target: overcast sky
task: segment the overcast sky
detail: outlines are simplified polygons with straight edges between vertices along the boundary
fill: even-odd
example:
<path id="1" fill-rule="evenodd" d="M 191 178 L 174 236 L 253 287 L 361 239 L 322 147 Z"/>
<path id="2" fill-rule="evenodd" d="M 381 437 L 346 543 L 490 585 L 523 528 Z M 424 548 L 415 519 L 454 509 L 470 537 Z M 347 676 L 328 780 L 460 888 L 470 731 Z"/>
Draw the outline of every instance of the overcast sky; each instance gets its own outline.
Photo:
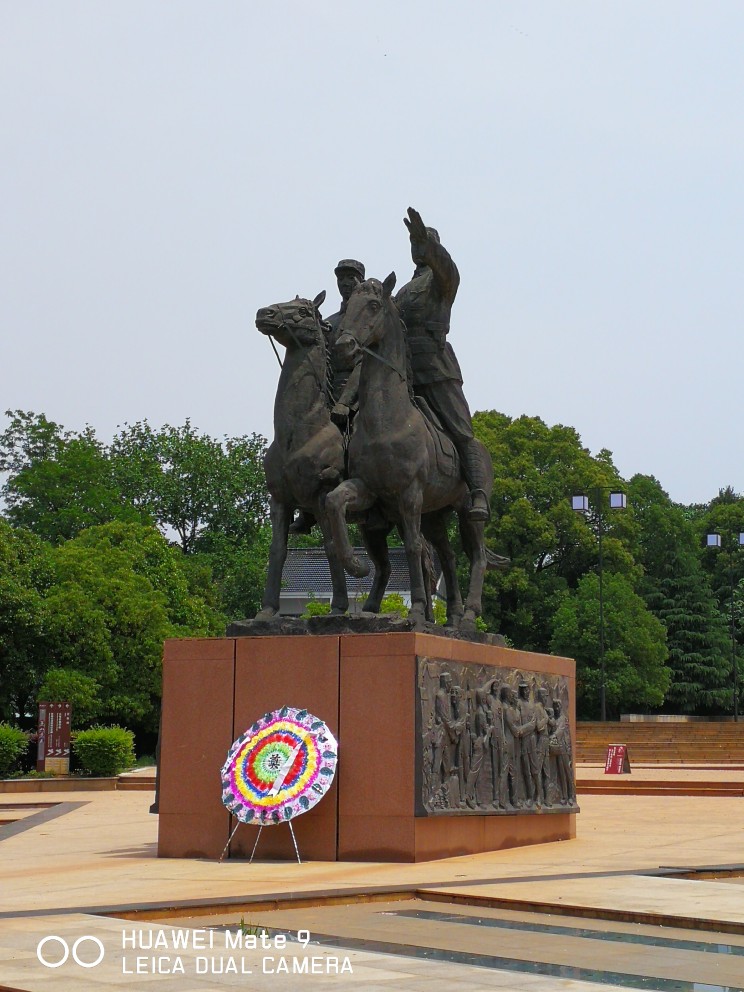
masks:
<path id="1" fill-rule="evenodd" d="M 439 233 L 462 272 L 450 337 L 460 361 L 470 406 L 575 426 L 592 452 L 609 447 L 621 474 L 650 473 L 680 502 L 707 501 L 726 484 L 744 492 L 743 424 L 744 4 L 738 0 L 545 0 L 541 2 L 402 0 L 315 0 L 0 0 L 0 258 L 1 408 L 35 410 L 76 430 L 89 422 L 106 441 L 123 422 L 192 423 L 214 436 L 272 432 L 272 409 L 278 369 L 268 341 L 254 327 L 256 308 L 327 289 L 326 315 L 339 304 L 333 269 L 340 257 L 358 257 L 378 279 L 395 269 L 401 286 L 412 270 L 403 214 L 413 204 Z"/>

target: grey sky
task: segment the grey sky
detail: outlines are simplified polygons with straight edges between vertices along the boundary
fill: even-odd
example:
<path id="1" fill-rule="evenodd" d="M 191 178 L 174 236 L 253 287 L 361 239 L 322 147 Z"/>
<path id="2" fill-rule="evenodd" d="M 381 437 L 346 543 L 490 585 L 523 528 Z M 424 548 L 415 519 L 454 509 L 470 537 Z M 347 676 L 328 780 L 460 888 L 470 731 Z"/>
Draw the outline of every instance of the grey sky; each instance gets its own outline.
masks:
<path id="1" fill-rule="evenodd" d="M 608 446 L 622 474 L 653 473 L 679 502 L 706 501 L 727 484 L 744 491 L 741 380 L 744 357 L 742 310 L 744 3 L 699 0 L 487 2 L 420 0 L 227 2 L 223 0 L 0 0 L 0 319 L 3 373 L 0 406 L 36 410 L 74 429 L 90 422 L 106 440 L 123 421 L 191 422 L 210 434 L 270 433 L 277 362 L 252 322 L 258 306 L 328 290 L 327 314 L 338 308 L 333 266 L 341 256 L 356 256 L 380 279 L 394 268 L 402 285 L 412 268 L 402 216 L 410 203 L 439 231 L 463 276 L 450 331 L 472 407 L 573 425 L 593 452 Z"/>

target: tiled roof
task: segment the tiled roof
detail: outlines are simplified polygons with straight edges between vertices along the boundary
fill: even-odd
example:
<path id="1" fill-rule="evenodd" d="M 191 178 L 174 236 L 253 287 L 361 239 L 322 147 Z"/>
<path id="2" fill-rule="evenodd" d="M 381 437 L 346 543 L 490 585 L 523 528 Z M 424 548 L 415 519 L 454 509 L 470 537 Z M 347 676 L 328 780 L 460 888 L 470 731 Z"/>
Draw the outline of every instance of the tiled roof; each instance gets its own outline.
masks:
<path id="1" fill-rule="evenodd" d="M 314 595 L 331 595 L 330 571 L 324 548 L 289 548 L 283 571 L 282 595 L 302 595 L 310 593 Z M 389 551 L 391 574 L 387 587 L 387 592 L 410 592 L 410 578 L 404 547 L 391 547 Z M 370 592 L 373 576 L 373 568 L 366 578 L 357 579 L 347 575 L 347 585 L 350 596 Z M 355 548 L 353 553 L 363 561 L 370 561 L 364 548 Z M 434 554 L 434 566 L 437 580 L 442 572 L 438 558 Z"/>

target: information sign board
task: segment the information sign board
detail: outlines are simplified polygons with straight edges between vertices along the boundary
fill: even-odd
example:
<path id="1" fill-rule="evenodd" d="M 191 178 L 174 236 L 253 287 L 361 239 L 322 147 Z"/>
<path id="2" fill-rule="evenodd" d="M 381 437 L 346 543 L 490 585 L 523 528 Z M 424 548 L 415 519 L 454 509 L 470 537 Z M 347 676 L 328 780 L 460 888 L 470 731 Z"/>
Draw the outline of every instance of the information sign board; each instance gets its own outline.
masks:
<path id="1" fill-rule="evenodd" d="M 627 744 L 612 744 L 608 746 L 605 767 L 605 774 L 625 774 L 631 772 Z"/>
<path id="2" fill-rule="evenodd" d="M 52 772 L 56 774 L 69 774 L 70 746 L 71 704 L 67 702 L 39 702 L 37 761 L 37 772 Z"/>

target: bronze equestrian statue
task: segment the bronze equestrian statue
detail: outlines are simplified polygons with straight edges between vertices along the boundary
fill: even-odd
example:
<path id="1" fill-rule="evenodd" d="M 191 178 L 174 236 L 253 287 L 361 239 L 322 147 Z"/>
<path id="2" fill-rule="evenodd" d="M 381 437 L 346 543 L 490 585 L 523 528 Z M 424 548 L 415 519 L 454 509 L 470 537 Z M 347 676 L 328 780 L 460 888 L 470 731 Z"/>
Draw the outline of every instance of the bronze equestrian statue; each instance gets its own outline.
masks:
<path id="1" fill-rule="evenodd" d="M 448 624 L 470 628 L 481 611 L 482 586 L 487 566 L 500 567 L 504 562 L 486 551 L 483 534 L 486 514 L 474 513 L 469 486 L 461 476 L 460 459 L 454 442 L 426 418 L 413 400 L 408 378 L 409 354 L 406 330 L 391 295 L 396 280 L 393 272 L 382 283 L 372 278 L 358 285 L 351 296 L 336 347 L 350 354 L 363 353 L 359 392 L 359 408 L 348 450 L 348 478 L 329 494 L 326 501 L 334 544 L 347 573 L 362 577 L 368 570 L 353 554 L 346 527 L 349 512 L 357 515 L 374 507 L 387 521 L 398 524 L 405 545 L 411 583 L 411 618 L 422 623 L 427 613 L 427 596 L 422 567 L 422 530 L 438 551 L 446 580 Z M 447 518 L 450 507 L 457 509 L 464 548 L 471 565 L 470 585 L 464 609 L 457 584 L 455 557 L 447 537 Z M 387 531 L 367 529 L 365 542 L 373 557 L 385 560 Z M 491 492 L 486 479 L 486 496 Z"/>
<path id="2" fill-rule="evenodd" d="M 322 531 L 331 574 L 333 594 L 331 608 L 333 613 L 342 614 L 349 608 L 344 570 L 333 547 L 325 507 L 325 495 L 340 483 L 344 475 L 344 441 L 341 433 L 332 420 L 325 338 L 319 308 L 325 297 L 324 291 L 312 301 L 299 299 L 259 309 L 256 316 L 256 326 L 260 332 L 277 340 L 286 350 L 276 395 L 274 411 L 275 437 L 265 456 L 264 467 L 269 494 L 272 537 L 267 578 L 261 608 L 255 619 L 269 619 L 278 615 L 282 572 L 286 558 L 288 532 L 295 510 L 299 508 L 316 519 Z"/>

